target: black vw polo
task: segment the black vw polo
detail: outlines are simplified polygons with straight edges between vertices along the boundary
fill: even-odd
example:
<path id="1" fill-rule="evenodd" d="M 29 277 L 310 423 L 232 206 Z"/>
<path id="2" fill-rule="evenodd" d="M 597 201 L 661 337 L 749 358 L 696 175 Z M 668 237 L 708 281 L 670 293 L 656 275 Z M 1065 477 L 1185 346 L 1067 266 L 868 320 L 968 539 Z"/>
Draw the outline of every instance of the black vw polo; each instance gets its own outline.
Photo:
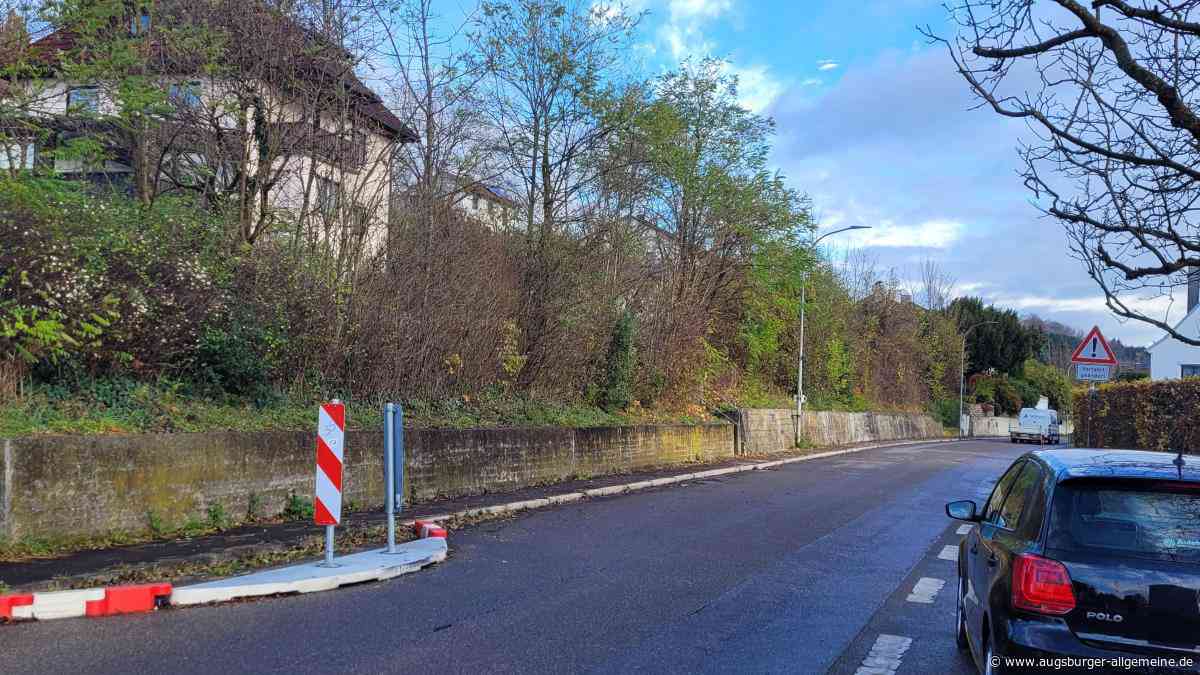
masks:
<path id="1" fill-rule="evenodd" d="M 983 673 L 1028 669 L 1047 673 L 1047 668 L 1137 672 L 1195 672 L 1200 669 L 1200 458 L 1145 451 L 1052 449 L 1023 454 L 1000 478 L 981 512 L 973 501 L 954 501 L 945 508 L 950 517 L 975 523 L 959 546 L 957 633 L 959 646 L 968 650 Z"/>

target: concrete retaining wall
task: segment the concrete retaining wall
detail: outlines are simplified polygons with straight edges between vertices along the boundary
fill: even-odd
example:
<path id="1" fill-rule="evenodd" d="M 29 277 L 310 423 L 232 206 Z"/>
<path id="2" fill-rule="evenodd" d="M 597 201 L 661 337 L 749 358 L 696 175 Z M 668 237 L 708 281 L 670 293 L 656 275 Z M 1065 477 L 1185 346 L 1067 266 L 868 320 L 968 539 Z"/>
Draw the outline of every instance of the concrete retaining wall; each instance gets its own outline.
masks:
<path id="1" fill-rule="evenodd" d="M 1008 437 L 1010 429 L 1010 424 L 1015 424 L 1016 418 L 1002 417 L 979 417 L 971 416 L 968 435 L 974 437 Z"/>
<path id="2" fill-rule="evenodd" d="M 311 500 L 315 468 L 315 434 L 306 432 L 116 435 L 112 436 L 40 436 L 0 439 L 0 537 L 92 534 L 115 530 L 144 530 L 152 525 L 175 528 L 191 519 L 205 521 L 209 509 L 218 506 L 228 518 L 241 522 L 252 509 L 259 517 L 280 513 L 291 495 Z M 793 449 L 791 412 L 786 410 L 748 410 L 739 412 L 739 424 L 671 425 L 578 429 L 407 429 L 406 493 L 411 501 L 514 490 L 538 484 L 672 465 L 728 459 L 738 454 L 763 454 Z M 925 415 L 815 412 L 805 414 L 805 435 L 814 446 L 834 446 L 873 441 L 941 437 L 941 426 Z M 373 507 L 383 504 L 382 434 L 376 430 L 347 432 L 343 501 L 350 507 Z"/>
<path id="3" fill-rule="evenodd" d="M 972 437 L 1009 437 L 1010 427 L 1015 427 L 1018 422 L 1017 418 L 1007 417 L 987 417 L 971 416 L 969 424 L 968 435 Z M 1060 434 L 1064 437 L 1070 436 L 1073 430 L 1073 424 L 1065 421 L 1060 424 Z"/>
<path id="4" fill-rule="evenodd" d="M 119 435 L 115 436 L 36 436 L 0 440 L 0 536 L 100 533 L 115 530 L 144 530 L 153 523 L 176 528 L 191 519 L 206 520 L 208 509 L 218 504 L 227 516 L 241 521 L 253 507 L 259 516 L 279 514 L 292 494 L 311 500 L 315 468 L 315 436 L 307 432 L 229 433 Z M 578 429 L 553 428 L 465 430 L 407 429 L 406 490 L 412 501 L 510 490 L 577 477 L 616 473 L 680 463 L 716 460 L 733 457 L 734 426 L 727 424 Z M 382 432 L 352 431 L 347 433 L 343 500 L 347 505 L 362 507 L 383 504 Z"/>
<path id="5" fill-rule="evenodd" d="M 810 444 L 817 447 L 837 446 L 876 441 L 934 438 L 941 438 L 944 434 L 941 424 L 928 415 L 909 413 L 852 413 L 820 411 L 816 412 L 805 411 L 801 435 Z M 795 432 L 793 419 L 794 411 L 782 409 L 739 410 L 738 417 L 739 439 L 739 454 L 746 455 L 764 454 L 793 449 Z"/>
<path id="6" fill-rule="evenodd" d="M 489 492 L 510 491 L 533 485 L 691 462 L 709 462 L 733 457 L 734 427 L 728 424 L 695 425 L 674 425 L 600 428 L 488 429 L 455 431 L 431 429 L 406 429 L 406 444 L 411 448 L 406 475 L 408 494 L 417 501 Z"/>

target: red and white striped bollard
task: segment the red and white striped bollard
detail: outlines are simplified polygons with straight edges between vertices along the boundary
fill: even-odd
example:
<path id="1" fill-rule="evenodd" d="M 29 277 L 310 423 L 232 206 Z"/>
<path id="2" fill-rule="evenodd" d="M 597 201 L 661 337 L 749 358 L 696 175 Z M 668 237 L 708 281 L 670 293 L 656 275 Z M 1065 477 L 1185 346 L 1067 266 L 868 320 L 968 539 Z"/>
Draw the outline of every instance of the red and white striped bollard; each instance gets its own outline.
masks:
<path id="1" fill-rule="evenodd" d="M 326 526 L 326 545 L 324 566 L 331 567 L 337 566 L 333 561 L 334 543 L 334 527 L 340 523 L 341 512 L 345 425 L 345 406 L 339 400 L 335 399 L 319 407 L 316 449 L 316 461 L 314 515 L 315 524 Z"/>

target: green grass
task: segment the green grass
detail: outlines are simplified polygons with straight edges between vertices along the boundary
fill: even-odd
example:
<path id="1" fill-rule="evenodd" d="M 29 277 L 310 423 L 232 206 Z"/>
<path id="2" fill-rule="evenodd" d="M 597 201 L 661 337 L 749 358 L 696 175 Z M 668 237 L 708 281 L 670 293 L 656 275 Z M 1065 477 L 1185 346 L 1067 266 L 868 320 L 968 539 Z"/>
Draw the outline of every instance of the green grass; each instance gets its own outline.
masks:
<path id="1" fill-rule="evenodd" d="M 116 379 L 88 381 L 71 388 L 49 385 L 30 385 L 19 399 L 0 403 L 0 437 L 40 434 L 75 434 L 82 435 L 227 431 L 284 431 L 311 430 L 315 427 L 317 397 L 277 394 L 266 400 L 251 401 L 229 397 L 212 397 L 190 391 L 185 384 L 168 381 L 150 383 Z M 712 421 L 708 417 L 638 409 L 635 413 L 609 413 L 596 406 L 522 396 L 493 394 L 480 397 L 465 396 L 447 400 L 413 400 L 402 402 L 406 426 L 459 428 L 482 427 L 576 427 L 621 426 L 647 423 Z M 345 395 L 348 429 L 376 429 L 381 427 L 384 400 L 358 400 Z"/>

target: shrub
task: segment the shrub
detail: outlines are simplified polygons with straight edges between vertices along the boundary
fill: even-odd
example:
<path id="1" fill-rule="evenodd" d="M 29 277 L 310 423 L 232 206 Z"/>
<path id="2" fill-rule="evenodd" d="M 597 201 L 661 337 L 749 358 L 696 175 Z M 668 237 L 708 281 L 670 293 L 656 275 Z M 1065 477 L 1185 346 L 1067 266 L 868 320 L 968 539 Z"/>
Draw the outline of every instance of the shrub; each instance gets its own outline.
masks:
<path id="1" fill-rule="evenodd" d="M 1021 407 L 1035 407 L 1042 395 L 1042 393 L 1038 387 L 1032 383 L 1024 379 L 1018 378 L 1009 379 L 1009 381 L 1020 398 L 1021 403 Z"/>
<path id="2" fill-rule="evenodd" d="M 1064 419 L 1071 412 L 1071 393 L 1072 387 L 1070 379 L 1067 374 L 1051 365 L 1044 364 L 1034 359 L 1026 361 L 1024 372 L 1024 378 L 1042 395 L 1046 396 L 1049 400 L 1050 407 L 1058 411 Z"/>
<path id="3" fill-rule="evenodd" d="M 212 254 L 213 229 L 186 203 L 164 199 L 153 208 L 143 209 L 137 203 L 117 195 L 101 196 L 86 193 L 79 185 L 63 181 L 29 178 L 0 180 L 0 299 L 0 357 L 90 371 L 164 372 L 196 346 L 201 322 L 223 303 L 208 264 L 223 257 Z"/>
<path id="4" fill-rule="evenodd" d="M 213 503 L 207 510 L 208 524 L 210 528 L 218 530 L 225 530 L 230 524 L 230 519 L 222 504 L 218 503 Z"/>
<path id="5" fill-rule="evenodd" d="M 262 399 L 269 390 L 270 365 L 263 348 L 267 341 L 263 330 L 258 327 L 239 322 L 227 327 L 207 327 L 203 331 L 190 368 L 192 377 L 200 384 L 237 396 Z"/>
<path id="6" fill-rule="evenodd" d="M 281 515 L 285 520 L 294 521 L 298 521 L 311 520 L 314 516 L 314 506 L 311 500 L 302 498 L 295 494 L 290 494 Z"/>
<path id="7" fill-rule="evenodd" d="M 624 409 L 630 405 L 632 398 L 632 386 L 636 356 L 634 348 L 635 318 L 627 309 L 617 321 L 605 360 L 604 373 L 605 380 L 601 393 L 601 404 L 604 409 L 611 412 Z"/>
<path id="8" fill-rule="evenodd" d="M 1195 414 L 1200 405 L 1200 378 L 1159 382 L 1141 381 L 1104 384 L 1099 386 L 1094 396 L 1081 387 L 1074 390 L 1073 417 L 1078 445 L 1090 447 L 1183 451 L 1193 453 L 1200 451 L 1200 415 Z"/>
<path id="9" fill-rule="evenodd" d="M 943 398 L 930 402 L 930 414 L 945 427 L 951 427 L 957 429 L 959 425 L 959 403 L 958 399 Z"/>

